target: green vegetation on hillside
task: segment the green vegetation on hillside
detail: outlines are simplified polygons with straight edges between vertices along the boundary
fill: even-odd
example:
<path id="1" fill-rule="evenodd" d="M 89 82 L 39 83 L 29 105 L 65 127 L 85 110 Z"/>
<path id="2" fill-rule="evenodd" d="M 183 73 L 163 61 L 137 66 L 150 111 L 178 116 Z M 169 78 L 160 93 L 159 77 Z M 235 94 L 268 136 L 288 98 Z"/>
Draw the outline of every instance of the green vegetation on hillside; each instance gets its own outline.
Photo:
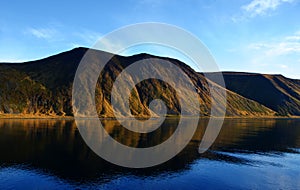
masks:
<path id="1" fill-rule="evenodd" d="M 28 114 L 39 114 L 63 116 L 72 116 L 73 112 L 71 100 L 72 92 L 72 85 L 76 70 L 81 60 L 87 49 L 83 48 L 77 48 L 70 51 L 66 52 L 43 59 L 35 61 L 17 64 L 13 63 L 4 63 L 0 64 L 0 113 L 9 114 L 21 113 Z M 299 98 L 300 86 L 300 82 L 296 80 L 287 79 L 281 76 L 268 76 L 262 75 L 258 76 L 252 75 L 243 76 L 225 73 L 225 81 L 228 88 L 227 93 L 227 116 L 262 116 L 287 115 L 300 115 L 300 103 Z M 100 117 L 114 117 L 110 100 L 110 95 L 113 84 L 117 77 L 126 67 L 135 62 L 140 60 L 144 60 L 143 64 L 152 64 L 151 59 L 148 62 L 148 58 L 154 58 L 169 61 L 181 68 L 189 77 L 194 85 L 199 97 L 201 115 L 206 116 L 210 116 L 211 101 L 209 89 L 209 85 L 212 81 L 207 81 L 203 75 L 196 72 L 189 66 L 175 59 L 165 58 L 144 54 L 133 55 L 135 56 L 126 57 L 115 55 L 113 57 L 100 74 L 95 91 L 96 108 Z M 187 94 L 190 94 L 184 87 L 181 89 L 174 89 L 168 84 L 162 81 L 154 79 L 150 79 L 141 82 L 132 89 L 130 99 L 130 112 L 137 117 L 148 117 L 152 112 L 148 106 L 152 99 L 160 99 L 164 101 L 168 111 L 168 115 L 179 115 L 181 107 L 178 101 L 178 92 L 182 91 Z M 112 54 L 100 51 L 94 51 L 94 58 L 101 60 L 101 58 Z M 123 111 L 119 112 L 126 117 L 131 114 Z M 222 88 L 214 83 L 216 89 Z M 217 100 L 221 100 L 221 96 L 217 95 Z M 166 69 L 159 72 L 169 72 Z M 177 83 L 181 83 L 180 78 Z"/>

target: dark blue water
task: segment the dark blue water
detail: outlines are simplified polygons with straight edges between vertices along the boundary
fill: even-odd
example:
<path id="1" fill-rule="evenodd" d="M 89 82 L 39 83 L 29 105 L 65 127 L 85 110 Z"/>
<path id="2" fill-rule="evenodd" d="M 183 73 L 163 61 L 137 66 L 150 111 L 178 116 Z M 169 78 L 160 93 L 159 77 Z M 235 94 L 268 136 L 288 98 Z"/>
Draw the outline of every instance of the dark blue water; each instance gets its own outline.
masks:
<path id="1" fill-rule="evenodd" d="M 205 128 L 206 120 L 202 120 L 194 137 L 187 147 L 178 155 L 164 164 L 146 169 L 129 169 L 113 165 L 95 155 L 85 144 L 72 120 L 21 120 L 1 119 L 0 124 L 0 189 L 119 189 L 199 189 L 203 188 L 216 189 L 300 189 L 300 120 L 296 119 L 227 119 L 218 138 L 209 151 L 203 154 L 197 152 L 198 147 Z M 169 137 L 176 128 L 176 119 L 169 119 L 155 135 L 156 137 L 146 135 L 127 135 L 126 130 L 119 127 L 117 122 L 109 120 L 103 121 L 105 127 L 115 139 L 123 143 L 142 147 L 146 144 L 156 144 Z"/>

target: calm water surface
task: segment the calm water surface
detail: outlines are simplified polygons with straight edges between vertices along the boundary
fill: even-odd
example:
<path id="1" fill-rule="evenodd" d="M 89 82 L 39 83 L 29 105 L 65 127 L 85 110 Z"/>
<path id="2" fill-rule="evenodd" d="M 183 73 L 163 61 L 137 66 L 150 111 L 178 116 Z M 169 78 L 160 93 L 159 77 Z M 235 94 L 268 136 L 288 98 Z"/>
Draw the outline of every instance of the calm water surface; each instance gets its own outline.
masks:
<path id="1" fill-rule="evenodd" d="M 186 148 L 178 155 L 164 164 L 146 169 L 129 169 L 113 165 L 95 155 L 84 142 L 73 120 L 44 120 L 0 119 L 0 189 L 120 189 L 199 189 L 203 188 L 218 189 L 300 189 L 300 120 L 296 119 L 226 119 L 221 132 L 210 150 L 203 154 L 199 154 L 197 150 L 208 120 L 201 120 L 197 130 L 192 140 Z M 131 133 L 119 125 L 116 121 L 108 120 L 102 120 L 104 127 L 115 139 L 124 144 L 135 147 L 149 147 L 160 143 L 170 137 L 176 128 L 178 120 L 169 118 L 160 128 L 150 134 L 143 134 Z"/>

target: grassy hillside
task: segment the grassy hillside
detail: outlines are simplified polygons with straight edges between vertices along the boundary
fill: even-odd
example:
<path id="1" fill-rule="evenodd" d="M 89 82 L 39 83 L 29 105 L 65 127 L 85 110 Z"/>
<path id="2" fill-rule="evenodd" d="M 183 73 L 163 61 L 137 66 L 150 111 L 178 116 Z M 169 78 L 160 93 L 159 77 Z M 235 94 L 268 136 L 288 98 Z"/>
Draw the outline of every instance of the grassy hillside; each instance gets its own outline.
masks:
<path id="1" fill-rule="evenodd" d="M 83 48 L 77 48 L 70 51 L 39 60 L 30 62 L 14 64 L 10 63 L 4 63 L 0 64 L 0 113 L 17 113 L 55 115 L 73 115 L 71 100 L 72 92 L 72 84 L 78 65 L 87 49 Z M 106 66 L 104 70 L 100 75 L 96 89 L 96 107 L 100 117 L 114 117 L 110 101 L 110 91 L 115 80 L 122 70 L 136 61 L 145 60 L 143 64 L 154 64 L 147 58 L 156 58 L 169 61 L 181 68 L 191 79 L 199 95 L 200 107 L 202 115 L 210 115 L 211 98 L 208 86 L 209 82 L 201 75 L 185 64 L 179 61 L 174 59 L 158 57 L 146 54 L 140 54 L 128 57 L 124 57 L 115 55 Z M 149 109 L 148 105 L 151 100 L 158 98 L 163 100 L 166 104 L 169 115 L 177 115 L 181 112 L 176 91 L 171 86 L 164 82 L 154 79 L 149 79 L 138 84 L 131 92 L 130 103 L 131 113 L 139 117 L 147 117 L 153 111 Z M 257 102 L 252 98 L 245 98 L 238 93 L 227 90 L 227 116 L 268 116 L 276 114 L 271 109 Z M 106 56 L 112 55 L 101 51 L 94 51 L 96 58 L 100 60 Z M 181 90 L 188 95 L 184 87 L 176 90 Z M 291 81 L 289 86 L 298 85 Z M 129 113 L 122 112 L 123 116 L 128 116 Z M 166 69 L 159 72 L 169 72 Z M 214 84 L 216 88 L 222 88 L 215 84 Z"/>
<path id="2" fill-rule="evenodd" d="M 288 116 L 289 115 L 300 115 L 300 80 L 290 79 L 285 77 L 281 75 L 273 75 L 261 74 L 247 73 L 227 72 L 223 72 L 224 79 L 226 84 L 226 88 L 243 96 L 249 99 L 254 100 L 267 107 L 277 112 L 278 115 Z"/>

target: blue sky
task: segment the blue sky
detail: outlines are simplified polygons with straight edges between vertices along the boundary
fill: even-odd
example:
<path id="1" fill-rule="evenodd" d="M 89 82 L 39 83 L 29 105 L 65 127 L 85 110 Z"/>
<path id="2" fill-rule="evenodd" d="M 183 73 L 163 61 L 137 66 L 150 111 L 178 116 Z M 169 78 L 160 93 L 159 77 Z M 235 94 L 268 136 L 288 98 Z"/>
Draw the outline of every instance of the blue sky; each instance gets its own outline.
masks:
<path id="1" fill-rule="evenodd" d="M 168 0 L 136 0 L 102 1 L 98 0 L 92 1 L 60 1 L 56 0 L 46 1 L 42 0 L 36 1 L 0 1 L 0 61 L 19 62 L 38 59 L 80 46 L 91 47 L 99 37 L 121 27 L 131 24 L 143 22 L 162 22 L 178 26 L 194 34 L 209 48 L 216 60 L 221 70 L 232 71 L 245 71 L 265 73 L 279 73 L 292 78 L 300 78 L 300 0 L 189 0 L 174 1 Z M 148 52 L 158 54 L 160 52 Z"/>

